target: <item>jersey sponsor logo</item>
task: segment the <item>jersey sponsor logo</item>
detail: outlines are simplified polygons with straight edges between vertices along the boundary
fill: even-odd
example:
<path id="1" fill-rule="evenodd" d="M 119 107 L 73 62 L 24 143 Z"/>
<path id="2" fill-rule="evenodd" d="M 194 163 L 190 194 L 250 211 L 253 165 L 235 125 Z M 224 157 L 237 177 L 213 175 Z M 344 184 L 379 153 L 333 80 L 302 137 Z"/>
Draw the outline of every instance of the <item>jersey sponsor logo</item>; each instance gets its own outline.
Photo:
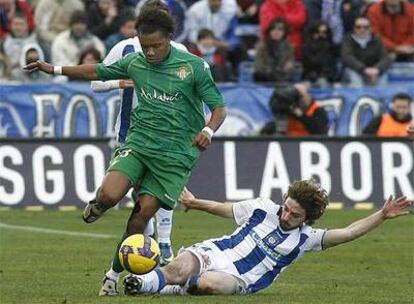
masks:
<path id="1" fill-rule="evenodd" d="M 181 98 L 181 96 L 178 92 L 173 95 L 169 95 L 164 92 L 164 93 L 157 92 L 155 89 L 151 92 L 146 92 L 143 87 L 141 90 L 140 96 L 143 97 L 148 100 L 157 100 L 163 102 L 173 102 Z"/>
<path id="2" fill-rule="evenodd" d="M 178 71 L 177 72 L 177 76 L 182 80 L 186 79 L 190 74 L 190 71 L 185 67 L 180 67 Z"/>

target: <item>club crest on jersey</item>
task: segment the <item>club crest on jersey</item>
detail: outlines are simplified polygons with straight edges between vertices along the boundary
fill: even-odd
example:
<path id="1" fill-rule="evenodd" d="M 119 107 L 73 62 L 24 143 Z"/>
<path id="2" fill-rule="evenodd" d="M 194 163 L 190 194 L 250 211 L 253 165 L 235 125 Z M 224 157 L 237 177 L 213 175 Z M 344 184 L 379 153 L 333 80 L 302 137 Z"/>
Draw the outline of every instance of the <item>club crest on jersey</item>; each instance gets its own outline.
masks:
<path id="1" fill-rule="evenodd" d="M 186 67 L 181 67 L 177 72 L 177 76 L 182 80 L 186 79 L 190 73 Z"/>
<path id="2" fill-rule="evenodd" d="M 271 233 L 265 238 L 265 242 L 267 243 L 273 248 L 279 244 L 281 240 L 277 233 Z"/>

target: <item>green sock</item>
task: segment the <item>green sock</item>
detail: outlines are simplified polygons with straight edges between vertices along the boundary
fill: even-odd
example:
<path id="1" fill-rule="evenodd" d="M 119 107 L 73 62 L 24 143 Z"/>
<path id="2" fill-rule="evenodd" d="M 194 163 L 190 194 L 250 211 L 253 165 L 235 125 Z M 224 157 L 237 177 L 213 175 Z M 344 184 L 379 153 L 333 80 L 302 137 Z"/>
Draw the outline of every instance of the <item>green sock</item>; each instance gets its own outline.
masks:
<path id="1" fill-rule="evenodd" d="M 120 241 L 118 242 L 116 250 L 113 261 L 112 262 L 112 269 L 116 272 L 120 273 L 124 271 L 124 269 L 121 264 L 119 258 L 119 250 L 123 241 L 129 236 L 127 232 L 125 232 L 122 237 Z"/>

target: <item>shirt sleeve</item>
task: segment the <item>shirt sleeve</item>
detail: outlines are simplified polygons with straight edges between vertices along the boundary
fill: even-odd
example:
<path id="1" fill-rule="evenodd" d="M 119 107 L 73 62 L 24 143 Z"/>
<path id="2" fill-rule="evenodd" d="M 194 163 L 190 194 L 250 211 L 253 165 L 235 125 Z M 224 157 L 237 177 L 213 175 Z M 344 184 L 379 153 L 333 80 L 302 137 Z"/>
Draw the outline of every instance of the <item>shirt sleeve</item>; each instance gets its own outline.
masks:
<path id="1" fill-rule="evenodd" d="M 122 59 L 122 51 L 123 45 L 119 43 L 112 47 L 104 59 L 103 62 L 106 66 L 110 65 L 121 59 Z"/>
<path id="2" fill-rule="evenodd" d="M 120 60 L 108 66 L 107 66 L 103 63 L 97 64 L 96 67 L 96 72 L 100 80 L 106 80 L 129 79 L 128 70 L 129 65 L 134 56 L 127 56 L 127 57 Z"/>
<path id="3" fill-rule="evenodd" d="M 212 77 L 210 69 L 208 63 L 204 61 L 201 61 L 196 64 L 194 72 L 195 81 L 196 89 L 198 93 L 201 97 L 203 101 L 207 104 L 210 110 L 212 110 L 217 107 L 225 107 L 225 102 L 224 104 L 223 98 L 216 85 Z"/>
<path id="4" fill-rule="evenodd" d="M 238 202 L 233 204 L 233 214 L 236 224 L 240 226 L 247 222 L 251 217 L 256 209 L 261 209 L 267 212 L 274 212 L 273 208 L 276 206 L 273 202 L 268 199 L 260 198 L 248 200 Z"/>
<path id="5" fill-rule="evenodd" d="M 306 241 L 304 249 L 306 251 L 319 251 L 323 250 L 322 243 L 324 235 L 327 230 L 328 229 L 318 229 L 310 227 L 307 228 L 306 234 L 308 235 L 308 239 Z"/>

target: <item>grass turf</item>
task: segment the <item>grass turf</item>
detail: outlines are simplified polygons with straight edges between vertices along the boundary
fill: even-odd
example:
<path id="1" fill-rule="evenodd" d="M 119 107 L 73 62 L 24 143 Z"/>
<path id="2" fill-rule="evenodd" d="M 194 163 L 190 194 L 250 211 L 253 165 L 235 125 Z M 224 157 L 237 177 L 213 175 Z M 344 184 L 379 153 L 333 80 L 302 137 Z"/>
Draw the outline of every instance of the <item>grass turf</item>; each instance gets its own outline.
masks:
<path id="1" fill-rule="evenodd" d="M 107 239 L 88 238 L 0 228 L 0 303 L 112 303 L 238 303 L 292 303 L 321 304 L 328 303 L 392 303 L 401 304 L 414 302 L 414 218 L 412 214 L 385 223 L 379 228 L 355 242 L 333 248 L 321 253 L 309 253 L 291 267 L 269 288 L 254 295 L 242 296 L 173 297 L 147 296 L 133 298 L 121 296 L 113 298 L 102 298 L 97 296 L 103 274 L 112 257 L 115 244 L 123 231 L 129 210 L 109 211 L 102 219 L 91 225 L 84 224 L 80 217 L 80 212 L 61 212 L 55 211 L 31 212 L 20 210 L 0 212 L 0 223 L 12 225 L 23 225 L 70 231 L 109 234 L 115 237 Z M 220 236 L 233 231 L 234 226 L 231 220 L 221 219 L 199 212 L 192 212 L 188 214 L 178 211 L 174 216 L 173 241 L 175 252 L 182 246 L 187 246 L 207 238 Z M 368 214 L 364 211 L 330 211 L 314 227 L 342 227 Z"/>

